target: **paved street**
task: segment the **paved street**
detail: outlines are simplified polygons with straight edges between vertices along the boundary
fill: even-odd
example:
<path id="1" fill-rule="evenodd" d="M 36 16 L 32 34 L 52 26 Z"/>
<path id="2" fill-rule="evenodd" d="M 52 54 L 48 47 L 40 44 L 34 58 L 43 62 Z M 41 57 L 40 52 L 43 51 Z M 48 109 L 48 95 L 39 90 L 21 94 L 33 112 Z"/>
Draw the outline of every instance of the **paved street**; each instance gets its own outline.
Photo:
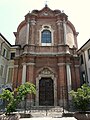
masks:
<path id="1" fill-rule="evenodd" d="M 19 120 L 33 120 L 37 119 L 38 120 L 77 120 L 73 117 L 66 117 L 58 118 L 46 117 L 40 117 L 34 118 L 36 117 L 32 118 L 22 118 Z"/>

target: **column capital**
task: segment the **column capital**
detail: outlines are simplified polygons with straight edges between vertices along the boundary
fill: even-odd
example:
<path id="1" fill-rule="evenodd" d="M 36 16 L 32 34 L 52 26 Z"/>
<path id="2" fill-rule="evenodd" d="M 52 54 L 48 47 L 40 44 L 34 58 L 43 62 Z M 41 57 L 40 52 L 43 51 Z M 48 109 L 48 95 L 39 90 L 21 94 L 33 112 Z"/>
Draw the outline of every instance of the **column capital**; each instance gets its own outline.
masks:
<path id="1" fill-rule="evenodd" d="M 58 20 L 58 21 L 56 22 L 58 26 L 59 25 L 64 22 L 62 20 Z"/>
<path id="2" fill-rule="evenodd" d="M 71 65 L 71 63 L 58 63 L 58 66 L 69 65 Z"/>
<path id="3" fill-rule="evenodd" d="M 81 66 L 79 65 L 73 65 L 77 68 Z"/>
<path id="4" fill-rule="evenodd" d="M 23 67 L 25 65 L 29 66 L 27 65 L 34 65 L 36 64 L 31 62 L 27 63 L 23 62 L 25 63 L 22 63 Z M 16 65 L 15 67 L 17 67 Z"/>
<path id="5" fill-rule="evenodd" d="M 35 65 L 35 63 L 32 63 L 30 62 L 25 65 Z"/>
<path id="6" fill-rule="evenodd" d="M 23 64 L 22 62 L 22 65 L 26 65 L 25 61 Z"/>
<path id="7" fill-rule="evenodd" d="M 66 63 L 58 63 L 58 66 L 62 66 L 67 64 Z"/>
<path id="8" fill-rule="evenodd" d="M 14 65 L 14 68 L 17 68 L 18 66 L 19 65 Z"/>
<path id="9" fill-rule="evenodd" d="M 31 20 L 31 25 L 35 25 L 36 23 L 36 21 L 35 20 Z"/>

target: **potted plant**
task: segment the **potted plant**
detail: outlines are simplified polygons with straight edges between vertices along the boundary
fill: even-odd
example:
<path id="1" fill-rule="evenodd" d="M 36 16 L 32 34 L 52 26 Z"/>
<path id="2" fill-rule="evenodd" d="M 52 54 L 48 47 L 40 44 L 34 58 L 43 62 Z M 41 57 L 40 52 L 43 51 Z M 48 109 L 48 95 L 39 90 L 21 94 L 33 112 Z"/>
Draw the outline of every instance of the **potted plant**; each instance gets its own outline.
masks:
<path id="1" fill-rule="evenodd" d="M 18 104 L 22 101 L 22 98 L 25 98 L 27 94 L 35 94 L 36 91 L 35 86 L 34 84 L 27 82 L 26 83 L 21 85 L 12 92 L 11 92 L 8 90 L 3 90 L 2 94 L 0 94 L 0 98 L 6 101 L 6 113 L 5 114 L 10 116 L 11 118 L 11 114 L 16 111 L 16 108 Z M 15 117 L 11 119 L 14 120 L 15 119 L 16 120 L 17 120 L 21 117 L 18 115 L 17 115 L 16 119 L 15 118 Z M 6 117 L 5 115 L 4 117 Z"/>
<path id="2" fill-rule="evenodd" d="M 72 102 L 73 101 L 75 106 L 77 110 L 80 110 L 77 112 L 75 112 L 74 117 L 79 120 L 90 120 L 90 112 L 87 110 L 89 110 L 90 96 L 90 86 L 86 84 L 84 84 L 80 87 L 82 88 L 78 88 L 77 91 L 72 90 L 71 89 L 70 94 L 72 98 Z"/>

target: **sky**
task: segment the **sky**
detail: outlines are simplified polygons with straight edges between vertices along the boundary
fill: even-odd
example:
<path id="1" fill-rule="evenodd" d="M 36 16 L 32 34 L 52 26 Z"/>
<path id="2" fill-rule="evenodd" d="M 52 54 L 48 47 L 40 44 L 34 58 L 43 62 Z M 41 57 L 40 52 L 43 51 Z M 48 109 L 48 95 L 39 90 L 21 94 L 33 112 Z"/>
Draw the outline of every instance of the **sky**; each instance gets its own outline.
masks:
<path id="1" fill-rule="evenodd" d="M 46 1 L 44 0 L 0 0 L 0 32 L 13 46 L 15 43 L 15 38 L 13 32 L 16 32 L 17 30 L 18 25 L 26 18 L 24 17 L 30 10 L 30 12 L 35 9 L 40 10 L 45 6 Z M 62 11 L 63 9 L 65 14 L 66 13 L 68 15 L 68 19 L 74 26 L 77 32 L 79 32 L 79 34 L 77 38 L 78 46 L 79 49 L 90 37 L 90 4 L 90 0 L 47 0 L 47 4 L 49 8 L 53 10 L 58 9 Z"/>

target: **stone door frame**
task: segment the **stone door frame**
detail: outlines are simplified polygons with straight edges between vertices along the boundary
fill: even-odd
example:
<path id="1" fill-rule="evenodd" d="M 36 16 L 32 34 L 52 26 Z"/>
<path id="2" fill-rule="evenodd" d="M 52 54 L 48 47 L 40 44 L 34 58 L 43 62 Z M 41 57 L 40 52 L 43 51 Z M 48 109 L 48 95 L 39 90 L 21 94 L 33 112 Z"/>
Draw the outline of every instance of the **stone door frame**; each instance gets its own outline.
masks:
<path id="1" fill-rule="evenodd" d="M 57 80 L 53 72 L 47 68 L 43 68 L 36 78 L 36 96 L 35 105 L 38 106 L 39 106 L 39 80 L 41 80 L 41 78 L 50 78 L 54 81 L 53 82 L 54 87 L 53 85 L 54 89 L 54 106 L 57 106 Z"/>

